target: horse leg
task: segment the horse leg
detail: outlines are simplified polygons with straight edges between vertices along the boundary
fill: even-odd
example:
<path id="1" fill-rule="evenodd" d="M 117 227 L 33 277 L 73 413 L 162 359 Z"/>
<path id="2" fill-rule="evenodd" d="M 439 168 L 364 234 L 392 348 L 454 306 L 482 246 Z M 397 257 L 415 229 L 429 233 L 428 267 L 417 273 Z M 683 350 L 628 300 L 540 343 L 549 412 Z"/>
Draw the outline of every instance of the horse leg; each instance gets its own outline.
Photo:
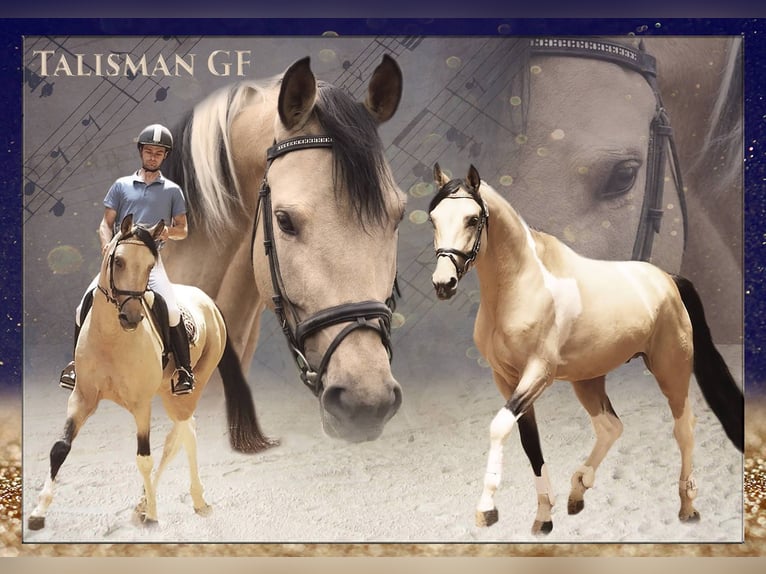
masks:
<path id="1" fill-rule="evenodd" d="M 150 433 L 150 404 L 138 409 L 133 413 L 137 428 L 137 450 L 136 463 L 143 480 L 143 495 L 135 509 L 137 517 L 142 524 L 157 524 L 156 493 L 151 477 L 153 466 L 149 437 Z"/>
<path id="2" fill-rule="evenodd" d="M 681 454 L 681 469 L 678 489 L 681 502 L 679 519 L 684 522 L 700 520 L 700 513 L 694 508 L 693 501 L 697 494 L 697 487 L 693 472 L 694 427 L 696 422 L 688 396 L 688 392 L 692 368 L 692 360 L 687 351 L 679 345 L 678 349 L 667 348 L 658 353 L 648 356 L 645 360 L 648 367 L 657 380 L 662 392 L 667 398 L 674 420 L 673 433 Z"/>
<path id="3" fill-rule="evenodd" d="M 533 358 L 527 365 L 518 385 L 511 395 L 505 406 L 501 408 L 495 416 L 490 426 L 490 446 L 487 465 L 484 478 L 483 491 L 476 509 L 476 522 L 478 526 L 489 526 L 497 522 L 499 515 L 494 503 L 494 495 L 500 483 L 502 471 L 503 453 L 504 444 L 511 432 L 515 423 L 532 405 L 534 401 L 553 380 L 553 370 L 547 362 Z"/>
<path id="4" fill-rule="evenodd" d="M 660 385 L 663 391 L 667 396 L 674 419 L 674 426 L 673 433 L 681 454 L 681 469 L 678 489 L 681 502 L 679 513 L 679 519 L 684 522 L 700 520 L 700 513 L 694 508 L 693 501 L 697 494 L 697 485 L 693 475 L 694 428 L 696 421 L 692 411 L 688 395 L 680 397 L 680 391 L 666 392 L 666 386 L 661 381 Z M 687 383 L 684 388 L 689 389 Z"/>
<path id="5" fill-rule="evenodd" d="M 532 529 L 532 534 L 547 534 L 551 532 L 553 527 L 551 511 L 555 501 L 547 471 L 542 454 L 535 414 L 533 405 L 518 420 L 521 443 L 533 469 L 538 504 L 536 517 Z"/>
<path id="6" fill-rule="evenodd" d="M 190 474 L 190 494 L 192 498 L 194 509 L 197 514 L 204 516 L 209 515 L 212 511 L 212 507 L 205 500 L 203 494 L 203 487 L 199 476 L 197 456 L 197 441 L 194 417 L 188 419 L 177 423 L 181 430 L 180 433 L 183 444 L 187 454 Z"/>
<path id="7" fill-rule="evenodd" d="M 590 416 L 593 428 L 596 435 L 596 441 L 590 454 L 581 467 L 573 474 L 567 508 L 570 515 L 579 513 L 584 507 L 584 494 L 594 483 L 596 470 L 612 446 L 621 435 L 623 431 L 623 425 L 613 408 L 605 389 L 605 375 L 594 379 L 572 382 L 573 388 L 577 397 Z"/>
<path id="8" fill-rule="evenodd" d="M 157 469 L 154 474 L 153 479 L 153 486 L 156 493 L 160 478 L 169 462 L 175 457 L 181 445 L 181 441 L 179 437 L 179 427 L 178 423 L 174 421 L 172 428 L 168 433 L 165 440 L 161 459 Z"/>
<path id="9" fill-rule="evenodd" d="M 59 471 L 70 451 L 72 443 L 87 419 L 95 410 L 99 400 L 94 396 L 84 394 L 80 387 L 75 387 L 68 400 L 67 416 L 62 437 L 52 445 L 50 453 L 50 472 L 38 497 L 38 501 L 28 520 L 28 526 L 30 530 L 38 530 L 44 528 L 47 511 L 53 499 L 55 481 Z"/>

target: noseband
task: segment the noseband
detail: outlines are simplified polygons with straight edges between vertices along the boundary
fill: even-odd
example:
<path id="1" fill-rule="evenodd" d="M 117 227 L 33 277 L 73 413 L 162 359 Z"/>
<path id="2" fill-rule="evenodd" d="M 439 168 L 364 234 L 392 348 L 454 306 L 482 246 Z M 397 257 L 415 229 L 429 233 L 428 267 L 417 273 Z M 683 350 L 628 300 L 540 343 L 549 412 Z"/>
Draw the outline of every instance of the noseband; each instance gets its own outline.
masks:
<path id="1" fill-rule="evenodd" d="M 468 197 L 451 195 L 461 189 L 462 181 L 458 179 L 452 179 L 441 187 L 429 209 L 429 214 L 443 199 L 472 199 L 478 203 L 481 209 L 479 220 L 473 245 L 469 253 L 453 248 L 437 248 L 435 251 L 437 259 L 440 257 L 446 257 L 453 263 L 459 281 L 467 273 L 478 255 L 481 245 L 481 238 L 484 227 L 489 225 L 489 212 L 486 203 L 483 199 L 480 200 L 472 194 Z M 463 266 L 460 267 L 455 257 L 457 255 L 463 259 Z"/>
<path id="2" fill-rule="evenodd" d="M 303 320 L 299 320 L 294 305 L 287 296 L 279 266 L 279 262 L 274 240 L 271 199 L 271 192 L 267 177 L 273 160 L 292 151 L 311 148 L 332 148 L 333 138 L 326 136 L 299 136 L 275 144 L 267 150 L 267 163 L 259 195 L 253 229 L 252 254 L 261 205 L 264 211 L 264 248 L 268 258 L 272 283 L 274 310 L 300 372 L 300 379 L 318 398 L 324 389 L 322 379 L 333 354 L 345 337 L 357 329 L 370 329 L 379 333 L 390 360 L 392 356 L 390 333 L 394 293 L 399 291 L 395 280 L 392 294 L 385 303 L 373 300 L 337 305 L 318 312 Z M 321 330 L 341 323 L 348 323 L 336 336 L 325 351 L 318 368 L 314 369 L 306 358 L 305 345 L 307 339 Z M 286 310 L 290 311 L 292 322 L 288 321 Z"/>
<path id="3" fill-rule="evenodd" d="M 664 107 L 657 83 L 656 59 L 645 51 L 643 41 L 639 45 L 639 50 L 622 44 L 599 39 L 555 38 L 538 38 L 530 40 L 531 55 L 565 56 L 598 59 L 611 62 L 637 72 L 643 76 L 653 91 L 656 102 L 655 117 L 651 120 L 647 159 L 647 172 L 644 196 L 638 228 L 632 254 L 632 259 L 648 261 L 651 257 L 654 235 L 659 233 L 663 209 L 664 176 L 668 148 L 672 159 L 672 171 L 679 198 L 679 202 L 683 218 L 684 250 L 686 246 L 687 234 L 687 209 L 680 167 L 673 132 L 667 112 Z"/>
<path id="4" fill-rule="evenodd" d="M 109 290 L 105 289 L 100 283 L 96 286 L 104 295 L 108 302 L 112 303 L 117 309 L 120 314 L 125 304 L 132 299 L 142 300 L 147 288 L 141 291 L 123 290 L 117 288 L 114 282 L 114 256 L 118 245 L 126 243 L 140 245 L 147 247 L 152 253 L 156 259 L 158 253 L 156 244 L 151 234 L 144 228 L 140 226 L 134 226 L 130 232 L 116 241 L 109 255 L 108 261 L 109 279 Z M 120 303 L 117 298 L 123 296 L 127 297 Z"/>

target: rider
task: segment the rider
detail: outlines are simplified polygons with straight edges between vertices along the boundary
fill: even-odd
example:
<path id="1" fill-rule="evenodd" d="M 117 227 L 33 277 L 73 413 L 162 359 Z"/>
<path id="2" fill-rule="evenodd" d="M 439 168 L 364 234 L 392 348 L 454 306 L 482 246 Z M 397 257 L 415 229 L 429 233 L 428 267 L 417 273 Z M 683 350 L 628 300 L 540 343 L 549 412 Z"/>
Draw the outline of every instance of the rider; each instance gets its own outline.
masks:
<path id="1" fill-rule="evenodd" d="M 160 166 L 174 147 L 171 132 L 161 124 L 152 124 L 143 129 L 138 138 L 137 146 L 143 166 L 133 174 L 116 180 L 109 190 L 104 200 L 105 211 L 98 230 L 98 234 L 104 254 L 119 224 L 125 216 L 132 213 L 134 222 L 139 224 L 152 225 L 163 219 L 168 222 L 158 241 L 158 251 L 162 248 L 165 240 L 183 240 L 188 234 L 185 199 L 180 186 L 161 175 Z M 171 344 L 177 368 L 173 376 L 177 380 L 172 385 L 173 395 L 181 395 L 191 393 L 194 387 L 194 378 L 192 373 L 188 339 L 172 286 L 159 255 L 149 277 L 148 288 L 162 296 L 167 304 Z M 81 311 L 84 305 L 88 308 L 92 299 L 87 296 L 97 287 L 98 275 L 92 282 L 76 311 L 75 324 L 75 349 L 81 325 Z M 70 390 L 75 386 L 75 369 L 73 360 L 62 372 L 59 385 Z"/>

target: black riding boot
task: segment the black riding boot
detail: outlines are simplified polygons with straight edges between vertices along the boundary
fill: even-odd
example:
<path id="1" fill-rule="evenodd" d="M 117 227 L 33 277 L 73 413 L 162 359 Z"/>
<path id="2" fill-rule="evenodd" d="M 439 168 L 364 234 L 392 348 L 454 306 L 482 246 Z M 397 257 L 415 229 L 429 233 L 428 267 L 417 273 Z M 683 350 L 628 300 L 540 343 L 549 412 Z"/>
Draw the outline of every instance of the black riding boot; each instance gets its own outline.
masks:
<path id="1" fill-rule="evenodd" d="M 93 290 L 85 293 L 85 295 L 83 299 L 79 317 L 80 321 L 80 325 L 75 323 L 73 352 L 71 357 L 75 358 L 76 348 L 82 324 L 84 323 L 86 317 L 92 306 L 93 300 Z M 75 364 L 73 359 L 61 373 L 59 383 L 61 387 L 70 391 L 74 389 L 76 381 Z"/>
<path id="2" fill-rule="evenodd" d="M 175 395 L 181 395 L 191 393 L 194 387 L 194 377 L 192 372 L 187 331 L 182 320 L 177 325 L 170 327 L 170 337 L 172 349 L 175 358 L 176 366 L 176 370 L 171 378 L 172 392 Z"/>
<path id="3" fill-rule="evenodd" d="M 76 380 L 75 367 L 74 361 L 70 361 L 61 373 L 59 383 L 60 387 L 70 391 L 74 389 Z M 75 323 L 74 338 L 74 348 L 76 349 L 77 342 L 80 330 L 80 326 Z M 74 357 L 74 350 L 73 355 Z"/>

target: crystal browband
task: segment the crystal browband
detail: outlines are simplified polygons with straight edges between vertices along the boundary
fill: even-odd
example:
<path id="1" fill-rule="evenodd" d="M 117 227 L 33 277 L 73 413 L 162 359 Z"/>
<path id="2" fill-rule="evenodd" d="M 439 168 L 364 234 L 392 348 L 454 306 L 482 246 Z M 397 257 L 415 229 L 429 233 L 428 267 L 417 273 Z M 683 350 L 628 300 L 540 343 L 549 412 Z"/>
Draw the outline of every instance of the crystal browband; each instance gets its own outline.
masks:
<path id="1" fill-rule="evenodd" d="M 299 136 L 294 138 L 288 139 L 277 143 L 268 149 L 267 154 L 267 159 L 273 159 L 289 151 L 305 148 L 330 147 L 333 145 L 333 138 L 329 136 Z"/>
<path id="2" fill-rule="evenodd" d="M 641 49 L 635 49 L 629 46 L 601 39 L 575 38 L 554 38 L 530 38 L 530 48 L 533 54 L 539 54 L 580 57 L 588 57 L 607 60 L 626 66 L 643 74 L 656 75 L 656 59 Z"/>

